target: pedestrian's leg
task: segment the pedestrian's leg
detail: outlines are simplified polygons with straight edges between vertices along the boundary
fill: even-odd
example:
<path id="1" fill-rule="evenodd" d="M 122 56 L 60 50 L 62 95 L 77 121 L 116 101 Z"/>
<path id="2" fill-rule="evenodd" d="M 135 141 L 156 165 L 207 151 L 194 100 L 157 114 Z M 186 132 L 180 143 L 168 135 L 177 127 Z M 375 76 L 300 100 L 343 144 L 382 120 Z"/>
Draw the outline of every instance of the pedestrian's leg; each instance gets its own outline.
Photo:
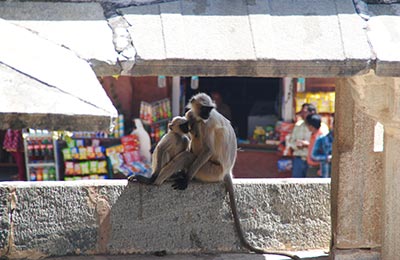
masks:
<path id="1" fill-rule="evenodd" d="M 302 161 L 300 157 L 294 157 L 293 161 L 292 170 L 292 178 L 302 178 L 303 173 L 303 165 Z"/>
<path id="2" fill-rule="evenodd" d="M 301 160 L 301 168 L 302 166 L 301 170 L 302 168 L 301 173 L 301 178 L 306 178 L 307 176 L 308 168 L 309 168 L 306 160 L 299 159 Z"/>
<path id="3" fill-rule="evenodd" d="M 26 180 L 25 168 L 25 164 L 24 157 L 22 152 L 11 152 L 12 155 L 17 165 L 18 169 L 18 179 L 19 181 L 23 181 Z"/>

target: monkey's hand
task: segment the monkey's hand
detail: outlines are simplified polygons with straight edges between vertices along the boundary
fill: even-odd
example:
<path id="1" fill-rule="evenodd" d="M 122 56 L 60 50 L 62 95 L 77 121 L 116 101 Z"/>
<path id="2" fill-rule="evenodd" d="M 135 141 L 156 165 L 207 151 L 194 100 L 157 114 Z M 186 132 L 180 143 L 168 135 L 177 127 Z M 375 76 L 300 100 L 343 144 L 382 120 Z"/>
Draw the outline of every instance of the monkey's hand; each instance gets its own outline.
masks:
<path id="1" fill-rule="evenodd" d="M 181 174 L 177 176 L 177 177 L 174 181 L 174 182 L 172 186 L 175 190 L 185 190 L 188 186 L 189 181 L 186 175 L 182 174 Z"/>

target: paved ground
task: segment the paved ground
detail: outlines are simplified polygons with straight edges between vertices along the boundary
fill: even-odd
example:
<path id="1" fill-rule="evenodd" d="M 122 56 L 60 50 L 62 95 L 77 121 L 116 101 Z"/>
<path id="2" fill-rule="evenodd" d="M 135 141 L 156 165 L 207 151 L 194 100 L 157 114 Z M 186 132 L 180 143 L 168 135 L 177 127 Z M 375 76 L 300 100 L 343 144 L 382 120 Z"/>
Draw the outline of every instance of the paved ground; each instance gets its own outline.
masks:
<path id="1" fill-rule="evenodd" d="M 161 256 L 147 255 L 129 255 L 107 256 L 75 256 L 61 257 L 47 258 L 44 260 L 284 260 L 289 258 L 281 256 L 271 255 L 244 254 L 206 254 L 196 255 L 190 254 L 192 255 L 168 255 L 160 257 Z M 321 251 L 306 251 L 302 252 L 295 252 L 303 260 L 328 260 L 328 255 Z"/>

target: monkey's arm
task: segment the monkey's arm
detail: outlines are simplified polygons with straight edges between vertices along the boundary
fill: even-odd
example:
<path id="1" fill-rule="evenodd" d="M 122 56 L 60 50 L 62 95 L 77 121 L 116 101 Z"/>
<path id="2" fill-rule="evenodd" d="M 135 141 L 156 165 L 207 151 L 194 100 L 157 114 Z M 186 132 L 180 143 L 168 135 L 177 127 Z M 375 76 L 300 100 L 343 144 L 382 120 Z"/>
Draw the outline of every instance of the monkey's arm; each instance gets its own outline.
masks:
<path id="1" fill-rule="evenodd" d="M 207 138 L 203 138 L 202 151 L 197 156 L 192 164 L 188 170 L 187 175 L 187 180 L 189 181 L 193 179 L 193 178 L 201 167 L 208 161 L 209 161 L 213 154 L 212 144 L 211 142 L 214 138 L 214 134 L 212 131 Z"/>

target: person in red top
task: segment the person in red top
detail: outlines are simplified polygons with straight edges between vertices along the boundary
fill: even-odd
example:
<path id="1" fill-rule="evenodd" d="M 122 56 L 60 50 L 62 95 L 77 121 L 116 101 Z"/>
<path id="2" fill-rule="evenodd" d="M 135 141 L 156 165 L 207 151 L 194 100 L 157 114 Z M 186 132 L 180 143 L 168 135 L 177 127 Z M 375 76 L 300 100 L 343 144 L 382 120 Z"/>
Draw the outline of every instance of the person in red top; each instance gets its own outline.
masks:
<path id="1" fill-rule="evenodd" d="M 23 153 L 24 149 L 22 135 L 22 131 L 20 130 L 16 130 L 8 129 L 5 136 L 3 143 L 3 147 L 6 151 L 10 152 L 12 156 L 13 156 L 18 168 L 18 180 L 22 181 L 26 180 L 25 167 L 25 162 Z"/>
<path id="2" fill-rule="evenodd" d="M 311 134 L 310 140 L 308 148 L 307 159 L 307 164 L 309 165 L 310 169 L 310 177 L 317 177 L 315 173 L 315 171 L 319 170 L 320 163 L 317 161 L 312 160 L 312 157 L 311 157 L 313 149 L 316 139 L 320 136 L 324 135 L 324 133 L 321 128 L 321 116 L 317 114 L 311 114 L 306 117 L 306 118 L 305 122 L 308 129 L 310 130 Z"/>

